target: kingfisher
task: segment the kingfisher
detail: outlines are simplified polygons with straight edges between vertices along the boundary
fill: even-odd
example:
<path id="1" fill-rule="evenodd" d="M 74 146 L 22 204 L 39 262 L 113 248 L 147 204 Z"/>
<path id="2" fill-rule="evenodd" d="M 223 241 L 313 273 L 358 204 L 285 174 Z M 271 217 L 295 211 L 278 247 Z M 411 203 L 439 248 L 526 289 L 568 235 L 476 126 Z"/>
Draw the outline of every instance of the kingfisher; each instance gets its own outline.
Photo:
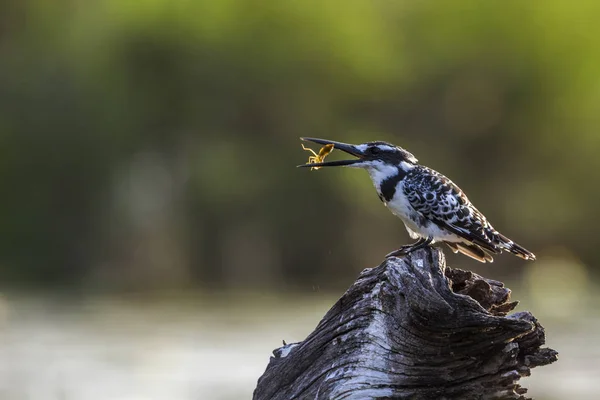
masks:
<path id="1" fill-rule="evenodd" d="M 493 255 L 506 251 L 526 260 L 536 260 L 534 254 L 494 229 L 483 214 L 471 203 L 463 191 L 447 177 L 432 169 L 419 164 L 417 158 L 405 149 L 387 142 L 377 141 L 354 145 L 325 139 L 302 137 L 301 140 L 308 141 L 323 145 L 333 145 L 335 149 L 343 151 L 357 158 L 354 159 L 309 163 L 297 167 L 326 167 L 341 166 L 364 169 L 368 172 L 380 199 L 391 212 L 402 220 L 411 238 L 417 241 L 402 247 L 386 255 L 386 258 L 406 255 L 415 250 L 440 242 L 446 243 L 455 254 L 459 252 L 483 263 L 493 261 Z"/>

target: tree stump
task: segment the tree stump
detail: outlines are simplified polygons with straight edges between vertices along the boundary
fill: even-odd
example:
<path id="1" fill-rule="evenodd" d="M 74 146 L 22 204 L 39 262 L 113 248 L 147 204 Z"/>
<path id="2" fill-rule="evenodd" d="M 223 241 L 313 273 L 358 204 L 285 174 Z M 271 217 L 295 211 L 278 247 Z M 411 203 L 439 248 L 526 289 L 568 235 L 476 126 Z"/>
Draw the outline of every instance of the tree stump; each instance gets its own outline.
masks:
<path id="1" fill-rule="evenodd" d="M 401 258 L 389 258 L 378 267 L 364 270 L 356 281 L 327 313 L 312 333 L 303 342 L 284 345 L 274 351 L 264 374 L 260 376 L 253 400 L 335 399 L 528 399 L 523 395 L 528 391 L 519 385 L 520 378 L 529 375 L 531 368 L 556 362 L 558 353 L 554 350 L 540 347 L 545 343 L 544 329 L 530 312 L 521 312 L 506 316 L 519 302 L 510 302 L 510 291 L 500 282 L 487 279 L 468 271 L 446 267 L 442 250 L 428 247 Z"/>

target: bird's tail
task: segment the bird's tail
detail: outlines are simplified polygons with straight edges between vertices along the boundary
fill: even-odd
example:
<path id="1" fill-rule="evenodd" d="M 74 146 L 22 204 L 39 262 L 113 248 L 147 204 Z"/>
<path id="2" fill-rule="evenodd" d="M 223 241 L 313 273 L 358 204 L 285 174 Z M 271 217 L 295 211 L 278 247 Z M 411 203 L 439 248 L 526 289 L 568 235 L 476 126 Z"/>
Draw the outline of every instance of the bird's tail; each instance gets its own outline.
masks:
<path id="1" fill-rule="evenodd" d="M 523 259 L 528 260 L 536 260 L 535 254 L 534 254 L 505 236 L 499 233 L 494 234 L 497 244 L 497 246 L 505 250 L 510 252 Z"/>
<path id="2" fill-rule="evenodd" d="M 470 257 L 480 262 L 484 263 L 489 262 L 493 262 L 493 257 L 487 252 L 479 246 L 475 244 L 469 244 L 462 242 L 445 242 L 451 249 L 455 253 L 461 252 L 461 253 Z"/>

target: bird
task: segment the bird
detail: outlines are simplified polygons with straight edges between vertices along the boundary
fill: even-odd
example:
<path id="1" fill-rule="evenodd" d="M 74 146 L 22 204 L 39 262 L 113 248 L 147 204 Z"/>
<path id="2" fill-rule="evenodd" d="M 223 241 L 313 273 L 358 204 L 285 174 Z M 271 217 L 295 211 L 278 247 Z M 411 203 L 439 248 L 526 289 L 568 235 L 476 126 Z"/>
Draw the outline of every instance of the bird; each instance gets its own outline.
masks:
<path id="1" fill-rule="evenodd" d="M 415 156 L 403 148 L 384 141 L 374 141 L 356 145 L 325 139 L 302 137 L 301 140 L 324 145 L 332 145 L 337 149 L 356 157 L 355 159 L 308 163 L 297 167 L 327 167 L 340 166 L 363 169 L 367 171 L 382 202 L 393 214 L 402 220 L 411 238 L 416 239 L 414 243 L 402 246 L 398 249 L 387 254 L 385 258 L 404 256 L 415 250 L 429 246 L 435 243 L 444 243 L 455 253 L 461 253 L 483 263 L 493 262 L 493 256 L 506 251 L 526 260 L 535 260 L 536 256 L 531 252 L 496 230 L 487 219 L 470 201 L 463 190 L 448 178 L 440 173 L 419 163 Z"/>

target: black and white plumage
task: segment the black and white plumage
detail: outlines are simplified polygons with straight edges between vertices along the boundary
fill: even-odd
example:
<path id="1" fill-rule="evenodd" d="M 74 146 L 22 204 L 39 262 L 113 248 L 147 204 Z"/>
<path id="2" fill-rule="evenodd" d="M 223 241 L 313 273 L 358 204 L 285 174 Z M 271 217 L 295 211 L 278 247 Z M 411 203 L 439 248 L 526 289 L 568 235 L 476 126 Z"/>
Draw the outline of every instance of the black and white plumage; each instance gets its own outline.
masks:
<path id="1" fill-rule="evenodd" d="M 482 213 L 474 207 L 462 190 L 449 179 L 438 172 L 419 164 L 417 159 L 409 152 L 397 146 L 384 142 L 372 142 L 356 145 L 315 138 L 303 138 L 301 139 L 321 144 L 334 144 L 334 149 L 339 149 L 357 157 L 357 159 L 325 162 L 314 164 L 307 164 L 307 166 L 345 166 L 365 169 L 369 174 L 381 200 L 391 211 L 403 221 L 411 238 L 418 239 L 416 243 L 401 248 L 389 254 L 388 257 L 402 255 L 435 242 L 445 242 L 455 253 L 460 252 L 481 262 L 493 262 L 492 254 L 499 254 L 503 251 L 508 251 L 526 260 L 535 260 L 535 255 L 495 230 Z"/>

